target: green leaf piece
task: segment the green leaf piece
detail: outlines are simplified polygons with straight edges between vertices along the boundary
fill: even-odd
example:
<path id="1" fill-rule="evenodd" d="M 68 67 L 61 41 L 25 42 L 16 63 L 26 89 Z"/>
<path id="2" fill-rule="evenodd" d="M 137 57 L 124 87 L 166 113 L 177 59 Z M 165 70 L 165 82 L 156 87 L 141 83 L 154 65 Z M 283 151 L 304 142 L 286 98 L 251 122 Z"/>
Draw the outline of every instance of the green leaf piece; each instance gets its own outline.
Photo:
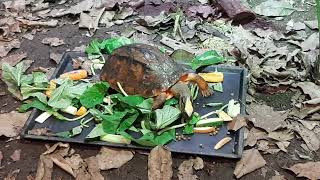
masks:
<path id="1" fill-rule="evenodd" d="M 110 85 L 106 82 L 100 82 L 93 85 L 93 86 L 87 89 L 86 90 L 80 97 L 80 103 L 87 108 L 92 108 L 96 106 L 97 105 L 102 103 L 105 96 Z"/>
<path id="2" fill-rule="evenodd" d="M 162 129 L 169 125 L 175 121 L 180 117 L 181 112 L 180 110 L 176 108 L 171 106 L 166 105 L 161 109 L 159 109 L 155 110 L 156 120 L 156 128 L 157 130 Z"/>
<path id="3" fill-rule="evenodd" d="M 224 61 L 224 58 L 217 53 L 216 51 L 212 50 L 211 50 L 197 56 L 191 61 L 191 65 L 192 69 L 196 70 L 197 69 L 203 66 L 214 65 L 220 63 Z"/>

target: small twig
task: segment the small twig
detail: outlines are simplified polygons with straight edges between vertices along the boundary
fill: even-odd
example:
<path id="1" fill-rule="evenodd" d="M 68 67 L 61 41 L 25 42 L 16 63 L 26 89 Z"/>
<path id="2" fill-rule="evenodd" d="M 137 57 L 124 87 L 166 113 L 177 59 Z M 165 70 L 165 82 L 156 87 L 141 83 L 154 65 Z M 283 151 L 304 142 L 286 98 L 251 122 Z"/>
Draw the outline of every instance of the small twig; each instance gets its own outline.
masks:
<path id="1" fill-rule="evenodd" d="M 128 96 L 128 95 L 124 90 L 119 82 L 117 82 L 117 85 L 121 92 L 124 96 Z"/>

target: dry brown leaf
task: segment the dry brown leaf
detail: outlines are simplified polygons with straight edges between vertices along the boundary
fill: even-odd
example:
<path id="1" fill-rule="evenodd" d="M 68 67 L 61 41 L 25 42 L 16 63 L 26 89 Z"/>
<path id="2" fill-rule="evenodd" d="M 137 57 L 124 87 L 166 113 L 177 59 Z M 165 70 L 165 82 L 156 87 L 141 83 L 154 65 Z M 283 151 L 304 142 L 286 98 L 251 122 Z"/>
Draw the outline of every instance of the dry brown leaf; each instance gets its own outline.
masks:
<path id="1" fill-rule="evenodd" d="M 320 98 L 320 86 L 317 85 L 312 82 L 304 81 L 306 82 L 300 82 L 296 84 L 296 85 L 302 89 L 304 93 L 309 95 L 311 98 L 312 99 Z"/>
<path id="2" fill-rule="evenodd" d="M 67 157 L 66 160 L 68 163 L 69 164 L 71 165 L 72 169 L 75 169 L 76 170 L 80 168 L 82 163 L 84 162 L 80 155 L 79 154 L 75 154 L 70 157 Z"/>
<path id="3" fill-rule="evenodd" d="M 3 156 L 2 151 L 0 151 L 0 167 L 2 162 Z"/>
<path id="4" fill-rule="evenodd" d="M 266 139 L 267 137 L 267 133 L 253 127 L 253 128 L 250 129 L 249 133 L 245 142 L 245 146 L 251 146 L 251 147 L 255 145 L 256 144 L 258 140 L 262 139 Z"/>
<path id="5" fill-rule="evenodd" d="M 273 176 L 269 179 L 272 180 L 286 180 L 285 176 L 281 175 L 276 175 L 274 176 Z"/>
<path id="6" fill-rule="evenodd" d="M 276 111 L 274 111 L 272 107 L 266 105 L 254 104 L 250 104 L 252 105 L 248 106 L 247 110 L 249 114 L 249 121 L 250 121 L 255 125 L 253 126 L 261 128 L 269 132 L 271 132 L 275 130 L 281 126 L 281 125 L 287 117 L 287 114 L 282 112 Z"/>
<path id="7" fill-rule="evenodd" d="M 296 164 L 289 168 L 288 169 L 294 172 L 297 176 L 298 177 L 304 177 L 308 178 L 312 180 L 320 179 L 320 162 L 308 162 L 306 163 L 300 163 Z"/>
<path id="8" fill-rule="evenodd" d="M 280 142 L 276 142 L 276 144 L 279 148 L 281 150 L 284 152 L 287 152 L 287 149 L 286 149 L 290 144 L 291 143 L 287 141 L 284 141 Z"/>
<path id="9" fill-rule="evenodd" d="M 21 149 L 17 149 L 17 151 L 16 149 L 10 157 L 13 161 L 19 161 L 20 159 Z"/>
<path id="10" fill-rule="evenodd" d="M 75 177 L 75 175 L 70 164 L 60 155 L 58 154 L 54 154 L 56 155 L 51 156 L 51 159 L 54 163 L 55 164 L 67 172 L 74 177 Z"/>
<path id="11" fill-rule="evenodd" d="M 60 64 L 59 63 L 62 58 L 63 54 L 55 53 L 51 52 L 49 56 L 50 56 L 50 59 L 54 60 L 56 64 Z"/>
<path id="12" fill-rule="evenodd" d="M 59 46 L 65 44 L 64 40 L 60 39 L 56 37 L 51 38 L 47 37 L 49 38 L 44 38 L 42 41 L 42 43 L 47 45 L 54 46 L 54 47 Z"/>
<path id="13" fill-rule="evenodd" d="M 148 179 L 151 180 L 169 180 L 171 179 L 173 174 L 172 167 L 172 161 L 171 152 L 165 149 L 161 146 L 156 146 L 156 147 L 152 149 L 148 157 Z"/>
<path id="14" fill-rule="evenodd" d="M 50 157 L 47 156 L 42 154 L 40 157 L 38 164 L 37 171 L 36 175 L 35 180 L 46 180 L 51 179 L 52 175 L 53 167 L 53 162 Z"/>
<path id="15" fill-rule="evenodd" d="M 53 20 L 53 19 L 49 21 L 36 21 L 24 19 L 18 18 L 16 19 L 21 22 L 23 24 L 27 26 L 36 26 L 51 27 L 55 27 L 57 26 L 59 21 L 57 20 Z"/>
<path id="16" fill-rule="evenodd" d="M 91 157 L 90 157 L 86 159 L 85 160 L 86 164 L 87 162 L 88 167 L 88 171 L 92 177 L 91 178 L 91 179 L 98 180 L 104 180 L 104 178 L 100 173 L 99 163 L 97 163 L 98 161 L 97 157 L 93 156 Z"/>
<path id="17" fill-rule="evenodd" d="M 3 57 L 7 55 L 12 49 L 16 48 L 20 48 L 20 44 L 21 44 L 19 40 L 18 39 L 14 39 L 14 40 L 8 42 L 0 41 L 0 57 Z"/>
<path id="18" fill-rule="evenodd" d="M 11 112 L 2 114 L 0 114 L 0 136 L 3 135 L 7 137 L 13 137 L 18 136 L 27 119 L 29 115 L 29 113 L 21 113 L 14 111 Z"/>
<path id="19" fill-rule="evenodd" d="M 291 130 L 283 130 L 281 131 L 275 131 L 271 132 L 268 134 L 268 138 L 269 138 L 279 141 L 288 141 L 294 138 L 294 132 Z"/>
<path id="20" fill-rule="evenodd" d="M 99 153 L 99 154 L 96 155 L 96 157 L 98 161 L 99 168 L 102 170 L 106 170 L 115 168 L 119 168 L 126 163 L 132 159 L 134 155 L 134 153 L 130 151 L 126 150 L 120 150 L 104 147 L 102 147 Z"/>
<path id="21" fill-rule="evenodd" d="M 193 159 L 189 159 L 191 160 L 186 160 L 181 163 L 178 169 L 179 173 L 178 171 L 178 179 L 181 180 L 197 180 L 198 178 L 198 176 L 193 174 L 193 166 L 194 164 Z"/>
<path id="22" fill-rule="evenodd" d="M 13 171 L 8 174 L 4 179 L 5 180 L 15 180 L 20 171 L 20 169 L 17 169 Z"/>
<path id="23" fill-rule="evenodd" d="M 79 27 L 82 28 L 86 28 L 90 30 L 92 29 L 93 31 L 91 32 L 95 32 L 98 28 L 98 25 L 101 17 L 103 14 L 105 10 L 105 8 L 101 8 L 103 9 L 97 9 L 91 10 L 89 14 L 87 13 L 81 13 L 80 16 Z"/>
<path id="24" fill-rule="evenodd" d="M 303 125 L 296 121 L 288 121 L 287 125 L 285 126 L 289 129 L 291 129 L 293 130 L 301 136 L 301 137 L 305 142 L 310 150 L 315 151 L 317 151 L 320 147 L 320 140 L 315 132 L 312 131 L 304 127 Z"/>
<path id="25" fill-rule="evenodd" d="M 234 175 L 238 178 L 242 177 L 242 176 L 247 174 L 266 165 L 266 162 L 257 149 L 250 149 L 244 151 L 241 159 L 237 164 L 234 171 Z"/>
<path id="26" fill-rule="evenodd" d="M 1 59 L 0 60 L 0 70 L 2 67 L 2 65 L 4 62 L 10 64 L 8 65 L 14 66 L 22 60 L 27 57 L 27 53 L 15 53 L 17 54 L 13 54 L 5 57 Z"/>
<path id="27" fill-rule="evenodd" d="M 239 116 L 234 117 L 232 121 L 227 123 L 228 130 L 231 130 L 236 131 L 243 127 L 247 126 L 246 119 L 246 117 L 242 115 L 237 115 Z"/>

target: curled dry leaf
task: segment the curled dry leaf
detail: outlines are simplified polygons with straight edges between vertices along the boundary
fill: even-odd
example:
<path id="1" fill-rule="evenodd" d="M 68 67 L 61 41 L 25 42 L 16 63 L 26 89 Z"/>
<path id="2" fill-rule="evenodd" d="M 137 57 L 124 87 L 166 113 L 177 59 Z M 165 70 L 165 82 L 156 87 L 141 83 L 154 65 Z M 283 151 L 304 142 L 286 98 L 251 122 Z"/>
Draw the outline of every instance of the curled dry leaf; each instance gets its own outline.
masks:
<path id="1" fill-rule="evenodd" d="M 236 131 L 243 127 L 247 126 L 246 120 L 247 120 L 245 116 L 241 115 L 237 115 L 239 116 L 234 117 L 232 121 L 228 122 L 227 126 L 228 128 L 228 130 Z"/>
<path id="2" fill-rule="evenodd" d="M 296 164 L 289 168 L 286 168 L 294 172 L 297 176 L 298 177 L 304 177 L 308 178 L 312 180 L 320 179 L 320 162 L 309 162 L 305 163 L 300 163 Z"/>
<path id="3" fill-rule="evenodd" d="M 238 178 L 242 177 L 242 176 L 247 174 L 266 165 L 266 162 L 257 149 L 250 149 L 244 151 L 241 160 L 238 162 L 237 163 L 234 171 L 234 175 Z"/>
<path id="4" fill-rule="evenodd" d="M 10 137 L 14 137 L 19 135 L 21 129 L 24 125 L 29 115 L 29 113 L 19 113 L 15 111 L 12 111 L 12 112 L 1 114 L 0 115 L 0 136 L 5 135 L 3 136 Z"/>
<path id="5" fill-rule="evenodd" d="M 300 87 L 305 94 L 308 94 L 311 98 L 312 99 L 320 98 L 320 86 L 319 86 L 312 82 L 304 81 L 306 82 L 300 82 L 295 85 L 299 87 Z"/>
<path id="6" fill-rule="evenodd" d="M 44 38 L 42 41 L 42 43 L 47 45 L 54 46 L 54 47 L 59 46 L 65 44 L 64 40 L 54 37 L 55 38 L 51 38 L 47 37 L 49 38 Z"/>
<path id="7" fill-rule="evenodd" d="M 115 168 L 119 168 L 123 165 L 129 161 L 133 158 L 134 154 L 132 151 L 124 150 L 120 150 L 104 147 L 102 147 L 98 155 L 96 155 L 98 162 L 97 160 L 100 169 L 102 170 L 106 170 Z"/>
<path id="8" fill-rule="evenodd" d="M 16 149 L 10 157 L 13 161 L 19 161 L 20 159 L 21 149 L 18 149 L 17 151 Z"/>
<path id="9" fill-rule="evenodd" d="M 160 180 L 158 179 L 165 180 L 169 180 L 171 179 L 173 174 L 172 167 L 172 161 L 171 152 L 165 149 L 161 146 L 156 146 L 156 147 L 152 149 L 148 157 L 148 176 L 149 180 Z"/>
<path id="10" fill-rule="evenodd" d="M 247 110 L 249 114 L 249 121 L 250 121 L 255 125 L 253 126 L 261 128 L 269 132 L 271 132 L 279 128 L 280 126 L 284 121 L 287 117 L 287 114 L 282 112 L 276 111 L 274 111 L 272 107 L 266 105 L 262 105 L 253 103 L 249 106 L 248 106 Z"/>
<path id="11" fill-rule="evenodd" d="M 55 164 L 67 172 L 74 177 L 75 177 L 75 175 L 71 166 L 61 155 L 57 154 L 52 156 L 51 155 L 51 159 L 53 162 Z"/>
<path id="12" fill-rule="evenodd" d="M 14 40 L 8 42 L 0 41 L 0 57 L 3 57 L 7 55 L 12 49 L 16 48 L 20 48 L 20 44 L 21 44 L 19 40 L 18 39 L 14 39 Z"/>

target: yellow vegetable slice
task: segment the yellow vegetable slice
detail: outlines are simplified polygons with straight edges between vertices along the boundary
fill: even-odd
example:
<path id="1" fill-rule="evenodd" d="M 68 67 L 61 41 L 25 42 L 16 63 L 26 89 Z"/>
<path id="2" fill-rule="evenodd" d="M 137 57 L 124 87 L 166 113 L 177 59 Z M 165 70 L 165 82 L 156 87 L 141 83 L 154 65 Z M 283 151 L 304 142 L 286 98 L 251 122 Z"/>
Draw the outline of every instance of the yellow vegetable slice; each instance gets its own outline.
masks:
<path id="1" fill-rule="evenodd" d="M 232 117 L 231 117 L 226 113 L 224 111 L 220 111 L 218 114 L 219 118 L 223 119 L 223 121 L 232 121 L 233 120 Z"/>
<path id="2" fill-rule="evenodd" d="M 232 138 L 230 137 L 226 137 L 224 138 L 217 143 L 214 147 L 215 150 L 217 150 L 221 148 L 226 144 L 232 140 Z"/>
<path id="3" fill-rule="evenodd" d="M 209 73 L 201 73 L 197 74 L 200 75 L 204 80 L 208 82 L 215 83 L 223 82 L 224 78 L 224 76 L 222 72 L 211 72 Z"/>

